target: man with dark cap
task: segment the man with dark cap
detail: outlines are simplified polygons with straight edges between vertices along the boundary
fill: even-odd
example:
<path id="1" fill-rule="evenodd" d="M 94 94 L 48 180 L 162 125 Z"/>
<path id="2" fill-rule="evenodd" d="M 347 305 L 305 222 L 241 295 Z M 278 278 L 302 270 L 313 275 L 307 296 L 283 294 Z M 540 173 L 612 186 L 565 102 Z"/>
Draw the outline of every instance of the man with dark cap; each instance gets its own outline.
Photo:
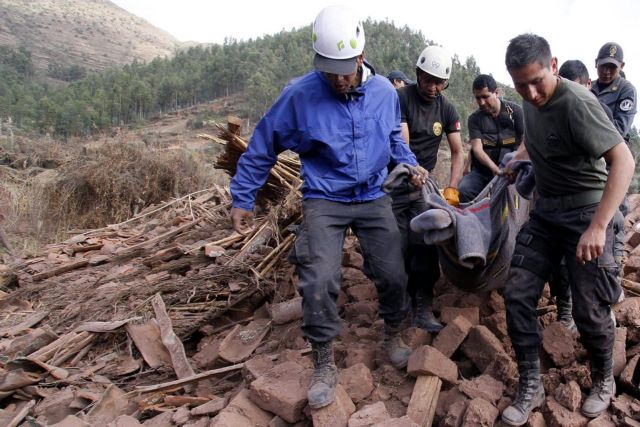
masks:
<path id="1" fill-rule="evenodd" d="M 398 89 L 407 85 L 413 84 L 414 82 L 407 78 L 407 77 L 402 71 L 398 70 L 393 70 L 386 76 L 397 90 Z"/>
<path id="2" fill-rule="evenodd" d="M 391 362 L 397 368 L 405 368 L 411 351 L 400 335 L 408 307 L 406 288 L 407 278 L 401 252 L 401 238 L 392 209 L 391 200 L 381 189 L 389 162 L 409 164 L 413 169 L 412 183 L 419 188 L 426 179 L 426 171 L 419 167 L 415 157 L 402 138 L 399 100 L 396 92 L 386 78 L 378 75 L 364 59 L 364 30 L 358 16 L 346 6 L 329 6 L 322 10 L 314 22 L 312 35 L 315 70 L 290 82 L 257 125 L 246 151 L 238 161 L 236 174 L 230 184 L 233 201 L 231 216 L 234 228 L 242 234 L 253 217 L 253 206 L 258 189 L 264 184 L 281 151 L 290 150 L 299 154 L 304 182 L 301 189 L 303 217 L 289 260 L 296 266 L 303 309 L 302 330 L 311 343 L 314 369 L 307 395 L 310 407 L 315 409 L 329 405 L 334 399 L 338 378 L 332 346 L 333 339 L 339 334 L 341 326 L 337 305 L 341 282 L 341 257 L 346 231 L 350 228 L 359 239 L 365 260 L 364 271 L 377 287 L 379 301 L 379 314 L 384 320 L 384 346 Z"/>
<path id="3" fill-rule="evenodd" d="M 633 85 L 627 80 L 621 76 L 621 72 L 625 65 L 622 47 L 618 44 L 613 42 L 608 42 L 603 45 L 599 51 L 595 63 L 597 70 L 598 78 L 593 84 L 591 90 L 602 103 L 608 106 L 613 115 L 614 125 L 628 144 L 629 140 L 629 132 L 633 122 L 637 109 L 636 101 L 637 97 L 636 91 Z"/>
<path id="4" fill-rule="evenodd" d="M 460 201 L 464 203 L 472 201 L 500 171 L 500 164 L 505 155 L 516 150 L 522 141 L 524 129 L 522 107 L 518 104 L 505 100 L 499 95 L 499 91 L 496 81 L 491 75 L 481 74 L 474 81 L 472 85 L 473 93 L 479 108 L 470 115 L 468 119 L 469 138 L 472 152 L 470 173 L 463 177 L 459 185 Z"/>

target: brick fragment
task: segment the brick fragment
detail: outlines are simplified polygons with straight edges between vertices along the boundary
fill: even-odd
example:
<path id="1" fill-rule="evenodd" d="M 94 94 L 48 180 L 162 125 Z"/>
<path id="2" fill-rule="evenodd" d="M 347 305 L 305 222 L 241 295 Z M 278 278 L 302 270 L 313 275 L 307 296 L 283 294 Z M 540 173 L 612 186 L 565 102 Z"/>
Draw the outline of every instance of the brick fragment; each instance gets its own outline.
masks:
<path id="1" fill-rule="evenodd" d="M 376 403 L 364 406 L 363 408 L 351 415 L 348 421 L 348 427 L 367 427 L 377 423 L 383 423 L 391 418 L 383 402 L 376 402 Z"/>
<path id="2" fill-rule="evenodd" d="M 553 322 L 543 330 L 543 347 L 552 360 L 556 365 L 561 367 L 569 365 L 576 360 L 576 353 L 575 349 L 576 343 L 576 339 L 575 335 L 559 322 Z"/>
<path id="3" fill-rule="evenodd" d="M 463 308 L 459 307 L 443 307 L 441 310 L 440 318 L 443 323 L 448 324 L 452 322 L 455 318 L 461 315 L 466 318 L 473 325 L 478 325 L 480 322 L 480 315 L 478 307 L 467 307 Z"/>
<path id="4" fill-rule="evenodd" d="M 548 396 L 542 411 L 549 427 L 582 427 L 586 425 L 589 420 L 578 412 L 573 412 L 561 405 L 553 397 Z"/>
<path id="5" fill-rule="evenodd" d="M 458 316 L 445 326 L 439 333 L 433 341 L 433 347 L 439 350 L 443 354 L 450 358 L 466 338 L 473 325 L 465 316 Z"/>
<path id="6" fill-rule="evenodd" d="M 339 374 L 339 381 L 353 402 L 357 403 L 368 397 L 374 389 L 374 384 L 370 369 L 363 364 L 359 363 L 348 368 L 341 370 Z"/>
<path id="7" fill-rule="evenodd" d="M 482 325 L 477 325 L 470 330 L 466 339 L 462 344 L 461 349 L 468 358 L 473 361 L 480 371 L 484 372 L 495 358 L 500 354 L 504 354 L 505 352 L 498 338 L 486 327 Z"/>
<path id="8" fill-rule="evenodd" d="M 462 420 L 461 427 L 475 427 L 479 426 L 486 427 L 490 427 L 494 425 L 495 421 L 499 414 L 499 412 L 497 408 L 489 402 L 481 398 L 473 398 L 468 404 Z"/>
<path id="9" fill-rule="evenodd" d="M 249 391 L 243 388 L 218 415 L 212 419 L 209 427 L 267 427 L 273 415 L 262 409 L 248 398 Z"/>
<path id="10" fill-rule="evenodd" d="M 407 373 L 413 376 L 424 375 L 436 375 L 444 381 L 454 384 L 458 383 L 458 369 L 455 363 L 445 356 L 438 350 L 430 346 L 426 345 L 414 351 L 413 351 L 409 359 L 407 369 Z"/>
<path id="11" fill-rule="evenodd" d="M 575 381 L 571 381 L 566 384 L 559 385 L 555 391 L 554 396 L 557 402 L 563 406 L 571 411 L 577 411 L 580 406 L 582 398 L 582 393 L 579 385 Z"/>
<path id="12" fill-rule="evenodd" d="M 466 380 L 461 382 L 458 387 L 460 391 L 472 399 L 481 398 L 495 405 L 501 397 L 505 388 L 503 383 L 486 374 L 483 374 L 471 380 Z"/>
<path id="13" fill-rule="evenodd" d="M 351 416 L 355 411 L 355 406 L 342 386 L 338 384 L 335 391 L 335 400 L 327 406 L 317 409 L 311 409 L 311 415 L 314 427 L 346 427 Z"/>
<path id="14" fill-rule="evenodd" d="M 253 402 L 266 411 L 270 411 L 291 423 L 301 420 L 304 416 L 302 411 L 307 402 L 307 391 L 312 371 L 294 362 L 289 361 L 275 366 L 270 370 L 251 383 L 249 390 L 249 397 Z"/>

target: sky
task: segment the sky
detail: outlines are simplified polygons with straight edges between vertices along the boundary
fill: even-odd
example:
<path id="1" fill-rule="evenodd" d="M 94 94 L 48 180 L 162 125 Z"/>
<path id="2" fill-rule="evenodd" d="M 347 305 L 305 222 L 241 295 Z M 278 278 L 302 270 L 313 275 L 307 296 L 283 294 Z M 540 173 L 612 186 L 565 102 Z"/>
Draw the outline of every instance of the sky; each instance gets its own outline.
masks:
<path id="1" fill-rule="evenodd" d="M 498 81 L 513 86 L 504 64 L 504 53 L 510 39 L 521 33 L 532 32 L 541 35 L 549 41 L 553 54 L 558 57 L 559 64 L 568 59 L 579 59 L 587 65 L 592 79 L 596 79 L 595 58 L 600 47 L 606 42 L 615 41 L 623 47 L 627 79 L 640 89 L 640 0 L 539 0 L 529 1 L 507 0 L 447 0 L 397 1 L 353 0 L 342 2 L 361 13 L 363 19 L 385 20 L 423 32 L 424 37 L 441 45 L 464 61 L 469 56 L 473 56 L 483 73 L 492 74 Z M 327 5 L 336 4 L 340 0 L 237 0 L 233 1 L 189 0 L 111 0 L 117 5 L 166 31 L 181 41 L 193 41 L 207 43 L 222 43 L 226 37 L 245 40 L 296 28 L 311 24 L 320 10 Z M 640 119 L 635 118 L 636 127 L 640 124 Z M 410 74 L 414 70 L 403 70 Z"/>

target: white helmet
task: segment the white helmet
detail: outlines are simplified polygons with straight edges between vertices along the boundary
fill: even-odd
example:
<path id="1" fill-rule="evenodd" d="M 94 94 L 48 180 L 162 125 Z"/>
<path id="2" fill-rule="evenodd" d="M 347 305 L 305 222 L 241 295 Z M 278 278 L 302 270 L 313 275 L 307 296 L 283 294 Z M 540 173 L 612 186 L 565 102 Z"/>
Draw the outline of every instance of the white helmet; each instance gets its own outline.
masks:
<path id="1" fill-rule="evenodd" d="M 355 58 L 363 53 L 365 42 L 364 30 L 356 13 L 348 7 L 339 5 L 325 7 L 318 15 L 313 24 L 312 34 L 313 48 L 316 53 L 314 61 L 315 67 L 321 71 L 344 75 L 353 73 L 356 68 Z"/>
<path id="2" fill-rule="evenodd" d="M 429 74 L 435 77 L 443 79 L 449 79 L 451 74 L 452 66 L 452 62 L 451 55 L 444 48 L 433 45 L 425 48 L 420 55 L 416 64 L 416 67 Z"/>

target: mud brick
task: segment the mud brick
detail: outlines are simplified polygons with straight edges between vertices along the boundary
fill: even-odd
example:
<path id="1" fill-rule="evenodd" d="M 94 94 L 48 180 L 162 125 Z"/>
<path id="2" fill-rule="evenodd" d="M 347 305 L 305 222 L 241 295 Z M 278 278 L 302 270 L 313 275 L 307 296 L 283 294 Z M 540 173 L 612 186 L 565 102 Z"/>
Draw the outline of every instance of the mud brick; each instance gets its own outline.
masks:
<path id="1" fill-rule="evenodd" d="M 342 282 L 345 287 L 364 284 L 371 283 L 364 273 L 359 269 L 348 267 L 342 267 L 341 272 L 342 270 Z"/>
<path id="2" fill-rule="evenodd" d="M 469 332 L 473 326 L 465 316 L 458 316 L 450 322 L 442 329 L 433 341 L 433 347 L 439 350 L 444 355 L 450 358 L 466 338 Z"/>
<path id="3" fill-rule="evenodd" d="M 413 350 L 414 350 L 424 345 L 430 345 L 432 341 L 431 334 L 425 330 L 421 328 L 415 327 L 410 327 L 402 332 L 402 336 L 405 343 Z"/>
<path id="4" fill-rule="evenodd" d="M 615 338 L 613 350 L 613 374 L 616 378 L 623 371 L 627 361 L 626 356 L 626 347 L 627 327 L 619 327 L 615 329 Z"/>
<path id="5" fill-rule="evenodd" d="M 495 405 L 499 400 L 503 393 L 505 387 L 503 383 L 486 374 L 483 374 L 471 380 L 466 380 L 461 382 L 458 387 L 460 391 L 472 399 L 481 398 Z"/>
<path id="6" fill-rule="evenodd" d="M 449 407 L 449 408 L 444 418 L 440 421 L 440 426 L 445 427 L 458 427 L 461 425 L 466 409 L 467 409 L 468 401 L 458 401 Z"/>
<path id="7" fill-rule="evenodd" d="M 454 384 L 458 383 L 458 369 L 455 363 L 445 356 L 438 350 L 430 346 L 426 345 L 412 352 L 408 362 L 407 371 L 411 376 L 426 375 L 436 375 L 444 381 Z"/>
<path id="8" fill-rule="evenodd" d="M 440 392 L 438 398 L 437 406 L 436 407 L 435 418 L 440 419 L 445 417 L 450 407 L 459 401 L 466 402 L 469 400 L 466 395 L 459 391 L 457 387 L 455 387 L 448 390 Z"/>
<path id="9" fill-rule="evenodd" d="M 499 412 L 497 408 L 489 402 L 481 398 L 474 398 L 467 404 L 467 408 L 463 417 L 461 427 L 493 426 L 499 414 Z"/>
<path id="10" fill-rule="evenodd" d="M 351 301 L 368 301 L 377 300 L 377 291 L 375 287 L 372 283 L 365 284 L 352 286 L 346 289 L 346 292 L 349 297 Z"/>
<path id="11" fill-rule="evenodd" d="M 578 412 L 571 411 L 558 403 L 553 397 L 549 396 L 546 400 L 546 402 L 543 408 L 543 413 L 549 427 L 582 427 L 586 425 L 589 420 Z"/>
<path id="12" fill-rule="evenodd" d="M 249 383 L 260 377 L 274 367 L 274 362 L 268 356 L 264 355 L 258 355 L 246 361 L 244 365 L 242 370 L 242 374 L 245 380 Z"/>
<path id="13" fill-rule="evenodd" d="M 576 353 L 575 349 L 576 345 L 576 339 L 575 335 L 559 322 L 553 322 L 543 330 L 543 339 L 542 344 L 546 352 L 555 364 L 560 367 L 567 366 L 576 360 Z"/>
<path id="14" fill-rule="evenodd" d="M 612 420 L 608 413 L 604 413 L 592 420 L 587 424 L 587 427 L 615 427 L 616 425 Z"/>
<path id="15" fill-rule="evenodd" d="M 370 369 L 362 363 L 359 363 L 348 368 L 341 370 L 339 374 L 339 381 L 353 402 L 357 403 L 369 396 L 374 388 L 373 380 Z"/>
<path id="16" fill-rule="evenodd" d="M 376 349 L 374 345 L 364 347 L 349 348 L 349 349 L 344 359 L 344 364 L 347 368 L 355 365 L 361 363 L 371 370 L 374 370 L 376 367 Z"/>
<path id="17" fill-rule="evenodd" d="M 637 387 L 637 385 L 634 385 L 632 381 L 633 373 L 636 366 L 639 363 L 640 355 L 636 355 L 629 361 L 624 369 L 620 375 L 619 379 L 620 385 L 624 387 L 629 389 L 633 389 Z"/>
<path id="18" fill-rule="evenodd" d="M 209 427 L 267 427 L 273 415 L 263 410 L 249 399 L 248 394 L 248 390 L 242 389 L 218 415 L 212 419 Z"/>
<path id="19" fill-rule="evenodd" d="M 640 255 L 633 254 L 629 257 L 624 265 L 623 270 L 623 275 L 628 275 L 640 271 Z M 627 242 L 633 247 L 636 248 L 640 242 L 640 232 L 634 232 L 634 233 Z"/>
<path id="20" fill-rule="evenodd" d="M 406 415 L 400 418 L 393 418 L 380 423 L 376 423 L 370 427 L 421 427 L 407 416 Z"/>
<path id="21" fill-rule="evenodd" d="M 444 307 L 441 311 L 440 318 L 443 323 L 448 324 L 452 322 L 455 318 L 461 315 L 466 318 L 473 325 L 478 325 L 480 321 L 479 307 L 469 307 L 465 308 L 455 307 Z"/>
<path id="22" fill-rule="evenodd" d="M 462 351 L 469 359 L 473 361 L 480 371 L 484 372 L 495 358 L 500 354 L 505 353 L 504 349 L 498 338 L 486 327 L 481 325 L 477 325 L 470 330 L 468 335 L 461 347 Z"/>
<path id="23" fill-rule="evenodd" d="M 354 413 L 348 420 L 348 427 L 367 427 L 377 423 L 383 423 L 391 418 L 383 402 L 376 402 L 376 403 L 364 406 L 362 409 Z"/>
<path id="24" fill-rule="evenodd" d="M 577 411 L 580 406 L 582 398 L 582 393 L 580 387 L 577 382 L 571 381 L 566 384 L 562 384 L 555 390 L 554 397 L 558 403 L 571 411 Z"/>
<path id="25" fill-rule="evenodd" d="M 294 423 L 302 419 L 304 416 L 302 411 L 307 402 L 306 396 L 312 371 L 294 362 L 286 362 L 277 365 L 260 377 L 251 383 L 249 391 L 249 396 L 251 400 L 264 410 L 269 411 L 279 416 L 290 423 Z"/>
<path id="26" fill-rule="evenodd" d="M 547 427 L 547 425 L 543 415 L 539 412 L 534 412 L 532 413 L 531 413 L 528 420 L 526 424 L 527 427 Z"/>
<path id="27" fill-rule="evenodd" d="M 498 338 L 502 340 L 508 338 L 508 334 L 506 320 L 506 312 L 502 311 L 501 312 L 495 313 L 490 316 L 483 318 L 482 323 L 485 326 Z"/>
<path id="28" fill-rule="evenodd" d="M 355 411 L 355 406 L 342 386 L 338 384 L 335 391 L 335 400 L 330 404 L 322 408 L 316 409 L 311 409 L 311 416 L 314 427 L 346 427 L 351 416 Z"/>
<path id="29" fill-rule="evenodd" d="M 626 416 L 632 417 L 636 417 L 640 416 L 640 402 L 624 392 L 614 398 L 610 408 L 613 413 L 619 417 L 622 418 Z"/>
<path id="30" fill-rule="evenodd" d="M 226 398 L 219 397 L 215 397 L 208 402 L 191 409 L 191 416 L 214 415 L 221 411 L 226 406 L 227 402 Z"/>

